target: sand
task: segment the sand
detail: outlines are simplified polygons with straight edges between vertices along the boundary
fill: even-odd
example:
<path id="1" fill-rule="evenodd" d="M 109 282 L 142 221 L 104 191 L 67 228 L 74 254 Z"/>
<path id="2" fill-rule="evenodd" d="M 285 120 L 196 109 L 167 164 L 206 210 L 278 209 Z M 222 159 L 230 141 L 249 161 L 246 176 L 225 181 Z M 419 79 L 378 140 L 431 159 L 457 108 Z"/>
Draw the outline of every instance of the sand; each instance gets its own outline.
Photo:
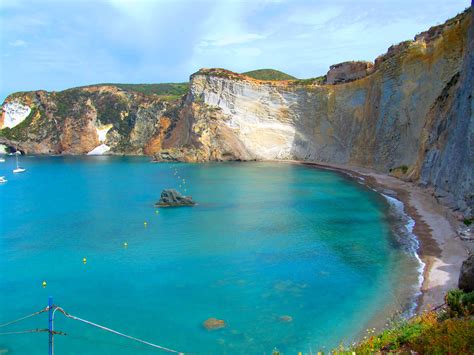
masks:
<path id="1" fill-rule="evenodd" d="M 404 203 L 406 213 L 415 220 L 414 233 L 420 241 L 419 256 L 425 264 L 424 277 L 422 288 L 422 296 L 418 305 L 418 310 L 424 310 L 433 308 L 444 303 L 444 296 L 447 291 L 457 287 L 461 265 L 468 255 L 467 247 L 457 234 L 457 226 L 452 211 L 438 202 L 429 189 L 425 189 L 411 183 L 367 169 L 344 165 L 297 162 L 301 164 L 340 171 L 356 177 L 363 177 L 368 185 L 379 190 L 388 189 L 396 192 L 396 197 Z"/>

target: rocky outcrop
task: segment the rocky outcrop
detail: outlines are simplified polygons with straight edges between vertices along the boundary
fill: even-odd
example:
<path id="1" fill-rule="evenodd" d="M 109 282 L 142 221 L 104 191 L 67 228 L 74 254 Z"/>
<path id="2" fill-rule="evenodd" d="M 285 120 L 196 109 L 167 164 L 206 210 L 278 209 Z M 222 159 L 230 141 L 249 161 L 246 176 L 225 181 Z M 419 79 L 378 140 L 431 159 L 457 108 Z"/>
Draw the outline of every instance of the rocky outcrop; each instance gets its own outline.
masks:
<path id="1" fill-rule="evenodd" d="M 327 73 L 327 84 L 334 84 L 347 82 L 355 80 L 362 78 L 366 76 L 372 72 L 374 67 L 373 63 L 365 61 L 350 61 L 337 64 L 330 66 L 330 69 Z"/>
<path id="2" fill-rule="evenodd" d="M 473 158 L 472 79 L 472 51 L 469 33 L 472 29 L 472 14 L 469 10 L 442 25 L 435 27 L 409 41 L 391 47 L 387 54 L 376 59 L 374 67 L 366 66 L 367 73 L 360 79 L 334 85 L 321 85 L 299 81 L 267 82 L 252 80 L 227 71 L 201 70 L 192 76 L 189 95 L 194 102 L 219 109 L 221 119 L 235 135 L 249 155 L 257 159 L 293 159 L 344 164 L 367 167 L 383 172 L 397 171 L 400 177 L 431 187 L 467 216 L 473 213 Z"/>
<path id="3" fill-rule="evenodd" d="M 283 315 L 279 317 L 279 320 L 282 322 L 289 323 L 287 322 L 292 322 L 293 320 L 293 318 L 291 316 L 287 315 Z"/>
<path id="4" fill-rule="evenodd" d="M 432 104 L 424 121 L 424 125 L 420 138 L 420 147 L 416 164 L 412 173 L 413 179 L 424 185 L 433 187 L 438 197 L 445 203 L 464 212 L 465 217 L 471 217 L 474 213 L 474 74 L 474 22 L 471 16 L 471 23 L 465 43 L 466 49 L 460 69 L 445 85 L 442 91 Z M 426 33 L 430 38 L 440 31 L 432 29 Z"/>
<path id="5" fill-rule="evenodd" d="M 474 291 L 474 255 L 471 255 L 470 257 L 463 262 L 461 269 L 459 280 L 458 287 L 465 292 L 470 292 Z"/>
<path id="6" fill-rule="evenodd" d="M 160 143 L 155 143 L 169 127 L 166 116 L 174 108 L 179 105 L 180 101 L 170 101 L 156 95 L 146 95 L 138 92 L 128 91 L 109 85 L 70 89 L 60 92 L 50 92 L 40 91 L 14 94 L 8 97 L 3 105 L 4 117 L 12 116 L 11 107 L 27 107 L 31 111 L 15 126 L 5 126 L 0 132 L 0 142 L 7 144 L 14 143 L 27 153 L 44 154 L 95 154 L 109 152 L 116 154 L 152 154 L 161 149 Z M 154 140 L 155 145 L 146 145 Z"/>
<path id="7" fill-rule="evenodd" d="M 174 207 L 189 206 L 193 206 L 197 204 L 190 197 L 181 195 L 179 192 L 173 189 L 164 189 L 161 194 L 160 199 L 155 205 L 155 207 Z"/>
<path id="8" fill-rule="evenodd" d="M 472 11 L 470 9 L 441 25 L 436 26 L 408 41 L 390 47 L 387 53 L 375 59 L 374 66 L 367 62 L 346 62 L 331 67 L 325 80 L 301 80 L 263 81 L 221 69 L 202 69 L 191 76 L 188 94 L 181 99 L 170 100 L 156 95 L 149 95 L 108 85 L 74 89 L 53 93 L 43 91 L 10 95 L 6 102 L 29 107 L 32 111 L 14 127 L 0 129 L 0 143 L 15 144 L 23 151 L 38 153 L 84 154 L 108 149 L 107 154 L 142 154 L 155 155 L 157 160 L 197 162 L 207 161 L 292 159 L 353 165 L 370 168 L 421 184 L 434 190 L 438 198 L 466 216 L 471 216 L 474 210 L 473 185 L 474 130 L 472 88 L 474 75 Z"/>
<path id="9" fill-rule="evenodd" d="M 223 328 L 227 327 L 226 326 L 226 324 L 224 320 L 222 320 L 214 318 L 208 318 L 203 324 L 204 328 L 208 330 L 215 330 Z"/>

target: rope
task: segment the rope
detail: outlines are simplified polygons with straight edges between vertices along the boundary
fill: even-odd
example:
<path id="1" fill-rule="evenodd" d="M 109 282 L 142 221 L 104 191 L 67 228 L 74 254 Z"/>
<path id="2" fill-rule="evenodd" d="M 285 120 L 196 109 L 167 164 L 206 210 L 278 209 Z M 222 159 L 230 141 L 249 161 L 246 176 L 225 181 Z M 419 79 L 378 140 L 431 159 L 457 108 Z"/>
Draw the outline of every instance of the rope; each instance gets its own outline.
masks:
<path id="1" fill-rule="evenodd" d="M 29 318 L 42 313 L 48 310 L 48 307 L 45 308 L 41 310 L 26 316 L 19 318 L 3 324 L 0 324 L 0 327 L 4 327 L 8 325 L 13 324 L 15 323 Z"/>
<path id="2" fill-rule="evenodd" d="M 50 330 L 46 329 L 30 329 L 32 330 L 16 331 L 8 332 L 4 332 L 0 333 L 0 335 L 20 334 L 26 333 L 43 332 L 47 332 Z"/>
<path id="3" fill-rule="evenodd" d="M 184 355 L 184 353 L 155 344 L 130 336 L 117 331 L 98 324 L 80 318 L 69 314 L 60 307 L 56 307 L 56 310 L 58 310 L 62 313 L 67 317 L 90 325 L 101 329 L 115 334 L 124 337 L 155 348 L 169 352 Z"/>

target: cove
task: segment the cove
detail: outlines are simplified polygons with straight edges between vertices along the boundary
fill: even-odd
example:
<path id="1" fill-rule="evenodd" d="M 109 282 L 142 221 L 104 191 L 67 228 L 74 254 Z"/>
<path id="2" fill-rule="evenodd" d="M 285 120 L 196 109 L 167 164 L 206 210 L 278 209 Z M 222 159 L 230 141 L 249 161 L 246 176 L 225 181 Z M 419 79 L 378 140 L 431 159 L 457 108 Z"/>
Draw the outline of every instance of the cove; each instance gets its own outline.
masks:
<path id="1" fill-rule="evenodd" d="M 153 164 L 143 157 L 22 157 L 27 172 L 16 176 L 9 174 L 15 162 L 10 156 L 1 168 L 9 181 L 0 187 L 0 283 L 1 323 L 44 307 L 50 294 L 67 312 L 145 340 L 187 353 L 269 354 L 275 347 L 286 354 L 332 349 L 341 342 L 350 343 L 378 313 L 395 304 L 405 306 L 410 289 L 416 279 L 416 261 L 407 251 L 402 237 L 396 233 L 387 202 L 377 193 L 338 173 L 291 164 L 267 163 Z M 55 337 L 56 352 L 68 354 L 152 354 L 158 351 L 57 315 L 55 328 L 68 334 Z M 4 335 L 0 339 L 0 349 L 8 349 L 13 354 L 44 354 L 47 348 L 47 334 Z M 191 196 L 199 204 L 194 207 L 156 210 L 153 206 L 163 188 L 175 188 Z M 47 328 L 47 318 L 44 314 L 13 326 L 12 330 Z M 227 328 L 208 332 L 201 324 L 210 317 L 226 320 Z M 47 288 L 41 286 L 43 280 L 47 280 Z"/>

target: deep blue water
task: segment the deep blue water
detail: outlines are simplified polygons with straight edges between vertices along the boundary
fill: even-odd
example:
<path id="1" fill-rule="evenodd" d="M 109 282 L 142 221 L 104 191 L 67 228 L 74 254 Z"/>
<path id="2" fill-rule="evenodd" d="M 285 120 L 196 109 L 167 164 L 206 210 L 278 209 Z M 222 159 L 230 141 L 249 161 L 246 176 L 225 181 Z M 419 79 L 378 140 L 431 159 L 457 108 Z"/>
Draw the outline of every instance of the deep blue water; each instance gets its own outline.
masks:
<path id="1" fill-rule="evenodd" d="M 155 164 L 144 158 L 100 157 L 22 157 L 21 162 L 28 172 L 14 176 L 11 172 L 14 161 L 11 157 L 0 165 L 0 175 L 6 175 L 8 182 L 0 186 L 0 323 L 43 308 L 49 295 L 69 313 L 158 344 L 188 353 L 269 354 L 275 346 L 286 355 L 328 349 L 352 340 L 376 314 L 397 301 L 396 291 L 403 274 L 414 269 L 413 259 L 403 252 L 391 230 L 387 204 L 378 194 L 337 173 L 284 163 Z M 68 334 L 55 337 L 56 354 L 150 354 L 159 352 L 56 314 L 55 328 Z M 0 350 L 6 348 L 9 354 L 44 354 L 47 350 L 47 333 L 0 335 Z M 195 208 L 157 209 L 153 207 L 162 189 L 173 187 L 185 192 L 199 203 Z M 0 331 L 47 328 L 47 314 L 42 314 Z M 211 316 L 227 321 L 226 329 L 206 331 L 201 324 Z M 292 322 L 281 321 L 280 316 L 291 316 Z"/>

